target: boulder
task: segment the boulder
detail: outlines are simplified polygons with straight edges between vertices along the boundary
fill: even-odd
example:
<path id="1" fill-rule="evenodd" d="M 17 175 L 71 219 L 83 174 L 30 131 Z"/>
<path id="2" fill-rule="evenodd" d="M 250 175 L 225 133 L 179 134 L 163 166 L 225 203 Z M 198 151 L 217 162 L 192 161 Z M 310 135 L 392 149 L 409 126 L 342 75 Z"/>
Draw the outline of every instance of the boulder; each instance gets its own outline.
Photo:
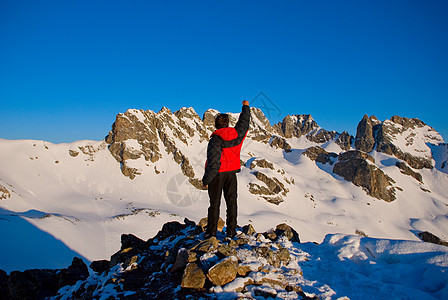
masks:
<path id="1" fill-rule="evenodd" d="M 237 253 L 235 247 L 233 247 L 229 245 L 222 244 L 218 246 L 217 250 L 217 254 L 222 257 L 236 256 Z"/>
<path id="2" fill-rule="evenodd" d="M 99 261 L 94 261 L 90 264 L 90 268 L 97 273 L 101 275 L 104 272 L 108 271 L 110 266 L 110 262 L 107 260 L 97 260 Z"/>
<path id="3" fill-rule="evenodd" d="M 67 269 L 63 269 L 58 273 L 59 281 L 59 287 L 63 287 L 67 285 L 71 285 L 75 284 L 78 280 L 85 280 L 89 275 L 88 267 L 87 266 L 81 258 L 75 257 L 74 256 L 72 263 Z"/>
<path id="4" fill-rule="evenodd" d="M 210 252 L 216 250 L 218 246 L 218 241 L 215 236 L 210 238 L 205 240 L 201 242 L 200 242 L 191 248 L 190 251 L 203 252 Z"/>
<path id="5" fill-rule="evenodd" d="M 172 222 L 165 223 L 162 227 L 162 228 L 155 237 L 157 239 L 161 240 L 171 236 L 177 234 L 186 227 L 186 226 L 176 221 L 172 221 Z"/>
<path id="6" fill-rule="evenodd" d="M 198 226 L 202 228 L 203 231 L 205 231 L 208 223 L 208 218 L 206 217 L 204 218 L 203 218 L 199 221 Z M 224 221 L 220 216 L 218 220 L 218 225 L 217 229 L 218 231 L 222 231 L 225 225 L 225 223 Z"/>
<path id="7" fill-rule="evenodd" d="M 9 274 L 9 294 L 12 299 L 44 299 L 55 295 L 60 288 L 57 274 L 58 270 L 36 269 L 21 271 L 14 271 Z"/>
<path id="8" fill-rule="evenodd" d="M 300 243 L 300 241 L 299 234 L 290 226 L 284 223 L 277 225 L 276 228 L 275 232 L 278 236 L 282 236 L 285 237 L 292 242 L 295 242 Z"/>
<path id="9" fill-rule="evenodd" d="M 173 266 L 171 270 L 171 272 L 176 272 L 184 269 L 189 262 L 190 255 L 188 250 L 184 248 L 180 248 L 182 249 L 179 249 L 176 259 Z"/>
<path id="10" fill-rule="evenodd" d="M 188 263 L 184 271 L 181 283 L 181 287 L 183 288 L 194 289 L 201 289 L 203 288 L 205 283 L 206 277 L 204 273 L 200 267 L 195 263 Z"/>
<path id="11" fill-rule="evenodd" d="M 231 256 L 224 259 L 209 269 L 207 274 L 207 278 L 215 285 L 221 286 L 227 284 L 235 279 L 238 272 L 238 260 L 236 256 Z"/>
<path id="12" fill-rule="evenodd" d="M 250 236 L 251 235 L 255 234 L 256 232 L 254 228 L 251 224 L 249 224 L 242 227 L 242 232 L 245 234 Z"/>
<path id="13" fill-rule="evenodd" d="M 122 234 L 121 237 L 121 250 L 128 248 L 144 249 L 146 246 L 146 242 L 140 239 L 134 235 L 132 234 Z"/>

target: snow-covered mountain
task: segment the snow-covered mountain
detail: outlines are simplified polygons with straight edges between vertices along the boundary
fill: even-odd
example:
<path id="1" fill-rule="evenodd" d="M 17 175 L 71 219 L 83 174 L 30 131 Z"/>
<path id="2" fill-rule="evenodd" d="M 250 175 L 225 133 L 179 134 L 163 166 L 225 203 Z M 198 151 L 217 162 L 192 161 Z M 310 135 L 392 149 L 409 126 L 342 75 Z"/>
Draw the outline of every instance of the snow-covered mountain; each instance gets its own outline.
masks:
<path id="1" fill-rule="evenodd" d="M 208 138 L 213 129 L 215 110 L 208 110 L 201 119 L 192 108 L 183 108 L 173 113 L 167 107 L 157 112 L 131 109 L 117 115 L 116 120 L 104 141 L 82 141 L 66 144 L 54 144 L 44 141 L 22 140 L 0 140 L 0 222 L 2 237 L 0 268 L 8 271 L 35 268 L 60 268 L 68 266 L 74 256 L 81 256 L 90 261 L 109 258 L 120 246 L 120 234 L 131 233 L 145 240 L 154 236 L 166 221 L 181 221 L 186 217 L 197 222 L 206 215 L 208 206 L 207 192 L 201 188 L 200 180 L 203 174 Z M 427 230 L 444 240 L 448 240 L 448 149 L 441 136 L 434 129 L 417 119 L 409 119 L 396 116 L 384 121 L 366 115 L 358 125 L 356 137 L 323 129 L 308 115 L 287 116 L 280 124 L 271 125 L 261 110 L 251 107 L 251 128 L 242 150 L 242 169 L 239 175 L 238 223 L 252 224 L 261 232 L 285 222 L 299 231 L 301 241 L 323 242 L 325 236 L 332 233 L 359 234 L 377 238 L 419 240 L 417 233 Z M 239 114 L 233 113 L 233 123 Z M 225 216 L 224 204 L 220 215 Z"/>

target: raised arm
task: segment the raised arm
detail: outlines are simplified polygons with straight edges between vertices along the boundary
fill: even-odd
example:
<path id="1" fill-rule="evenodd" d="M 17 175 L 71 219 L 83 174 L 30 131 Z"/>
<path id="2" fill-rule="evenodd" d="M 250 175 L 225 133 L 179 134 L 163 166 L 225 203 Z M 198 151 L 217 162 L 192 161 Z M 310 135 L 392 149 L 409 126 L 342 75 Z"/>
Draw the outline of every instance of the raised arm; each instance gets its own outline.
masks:
<path id="1" fill-rule="evenodd" d="M 246 99 L 242 104 L 243 104 L 242 111 L 239 116 L 239 118 L 235 126 L 235 128 L 238 134 L 238 138 L 241 138 L 245 136 L 249 128 L 250 118 L 250 110 L 249 103 Z"/>

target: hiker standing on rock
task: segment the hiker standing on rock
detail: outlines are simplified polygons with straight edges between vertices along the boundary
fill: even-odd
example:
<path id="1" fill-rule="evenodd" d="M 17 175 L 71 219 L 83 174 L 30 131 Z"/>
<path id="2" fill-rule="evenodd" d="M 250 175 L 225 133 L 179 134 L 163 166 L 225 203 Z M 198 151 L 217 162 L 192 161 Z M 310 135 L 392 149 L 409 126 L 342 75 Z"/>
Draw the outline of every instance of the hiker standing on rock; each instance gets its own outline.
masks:
<path id="1" fill-rule="evenodd" d="M 237 180 L 236 175 L 240 170 L 240 153 L 243 142 L 249 128 L 250 114 L 249 101 L 243 101 L 242 111 L 234 128 L 229 126 L 229 115 L 225 114 L 218 114 L 215 119 L 215 125 L 216 129 L 211 136 L 207 150 L 207 158 L 205 172 L 202 181 L 204 186 L 208 188 L 208 193 L 210 200 L 210 206 L 208 209 L 208 222 L 205 237 L 216 236 L 221 198 L 223 192 L 227 209 L 227 217 L 226 221 L 227 227 L 227 236 L 232 237 L 236 235 L 237 217 Z"/>

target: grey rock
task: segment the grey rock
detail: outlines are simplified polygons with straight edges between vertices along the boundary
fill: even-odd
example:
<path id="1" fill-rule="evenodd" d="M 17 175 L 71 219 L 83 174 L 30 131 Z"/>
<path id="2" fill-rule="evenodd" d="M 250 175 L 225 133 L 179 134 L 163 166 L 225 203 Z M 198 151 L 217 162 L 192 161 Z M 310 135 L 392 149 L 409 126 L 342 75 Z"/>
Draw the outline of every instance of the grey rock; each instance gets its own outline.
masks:
<path id="1" fill-rule="evenodd" d="M 354 142 L 354 137 L 351 135 L 346 131 L 344 131 L 337 137 L 335 141 L 341 148 L 341 149 L 346 151 L 350 150 L 351 147 L 353 142 Z"/>
<path id="2" fill-rule="evenodd" d="M 419 173 L 412 170 L 405 162 L 399 161 L 400 162 L 396 162 L 396 166 L 402 171 L 399 171 L 403 174 L 411 176 L 417 180 L 421 183 L 423 182 L 422 175 Z"/>
<path id="3" fill-rule="evenodd" d="M 373 135 L 373 125 L 371 119 L 366 115 L 364 115 L 362 120 L 359 123 L 357 127 L 357 132 L 355 140 L 355 148 L 358 150 L 363 151 L 368 153 L 372 151 L 374 148 L 375 143 L 375 139 Z"/>
<path id="4" fill-rule="evenodd" d="M 309 158 L 314 161 L 325 164 L 328 163 L 332 166 L 334 162 L 338 156 L 336 153 L 331 153 L 318 146 L 314 146 L 314 147 L 307 148 L 305 152 L 303 152 L 303 155 L 307 156 Z"/>
<path id="5" fill-rule="evenodd" d="M 276 226 L 276 230 L 275 231 L 278 236 L 283 236 L 285 237 L 292 242 L 295 242 L 300 243 L 300 241 L 299 234 L 290 226 L 284 223 L 283 223 Z"/>
<path id="6" fill-rule="evenodd" d="M 421 239 L 422 241 L 432 243 L 441 245 L 446 246 L 448 246 L 448 242 L 447 242 L 443 240 L 431 233 L 427 231 L 422 232 L 418 233 L 418 235 Z"/>
<path id="7" fill-rule="evenodd" d="M 334 165 L 333 172 L 356 185 L 362 187 L 370 196 L 390 202 L 396 199 L 395 193 L 395 189 L 393 186 L 394 180 L 388 176 L 381 170 L 373 164 L 374 160 L 371 156 L 366 153 L 356 150 L 354 151 L 349 151 L 339 155 L 339 161 Z"/>
<path id="8" fill-rule="evenodd" d="M 291 152 L 291 148 L 292 149 L 290 145 L 285 138 L 278 136 L 272 136 L 269 143 L 271 147 L 284 150 L 286 152 Z"/>

